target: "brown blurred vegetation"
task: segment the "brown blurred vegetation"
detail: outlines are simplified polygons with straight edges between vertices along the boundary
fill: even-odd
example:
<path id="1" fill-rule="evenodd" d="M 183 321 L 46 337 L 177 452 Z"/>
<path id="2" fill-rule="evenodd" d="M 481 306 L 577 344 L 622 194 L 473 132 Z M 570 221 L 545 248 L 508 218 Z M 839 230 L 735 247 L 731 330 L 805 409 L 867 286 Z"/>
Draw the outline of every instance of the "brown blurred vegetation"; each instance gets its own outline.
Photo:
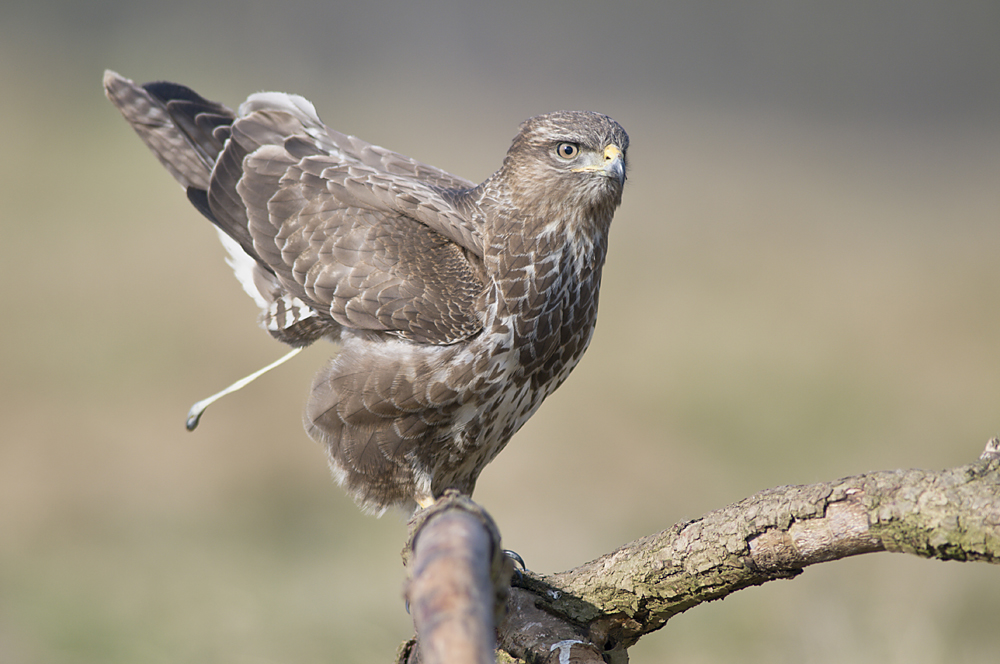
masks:
<path id="1" fill-rule="evenodd" d="M 522 118 L 567 106 L 608 112 L 632 135 L 630 182 L 614 228 L 597 335 L 582 365 L 484 474 L 476 495 L 529 566 L 544 572 L 572 567 L 627 541 L 775 485 L 818 481 L 875 469 L 952 466 L 970 462 L 1000 426 L 1000 284 L 994 264 L 1000 245 L 1000 50 L 998 5 L 972 2 L 839 3 L 826 9 L 777 3 L 496 3 L 476 8 L 456 3 L 336 6 L 319 3 L 31 3 L 0 9 L 0 260 L 3 265 L 0 370 L 0 662 L 386 662 L 411 629 L 400 596 L 402 519 L 363 517 L 328 478 L 322 451 L 301 431 L 300 414 L 311 375 L 334 349 L 320 346 L 210 409 L 195 435 L 182 429 L 188 405 L 284 352 L 254 325 L 254 306 L 231 277 L 213 232 L 100 94 L 105 66 L 142 81 L 169 77 L 233 105 L 257 89 L 283 89 L 309 96 L 329 124 L 475 180 L 494 170 Z M 631 651 L 636 662 L 994 662 L 999 651 L 1000 570 L 882 554 L 820 566 L 794 581 L 753 589 L 679 617 Z"/>

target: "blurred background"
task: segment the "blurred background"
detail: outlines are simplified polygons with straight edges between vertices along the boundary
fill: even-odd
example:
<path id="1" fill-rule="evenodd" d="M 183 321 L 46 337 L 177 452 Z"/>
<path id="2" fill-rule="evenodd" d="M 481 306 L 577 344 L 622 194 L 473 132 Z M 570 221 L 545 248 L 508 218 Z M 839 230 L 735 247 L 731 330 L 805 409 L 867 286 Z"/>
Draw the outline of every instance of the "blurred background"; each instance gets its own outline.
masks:
<path id="1" fill-rule="evenodd" d="M 232 277 L 214 233 L 101 93 L 101 73 L 108 67 L 138 81 L 172 79 L 234 106 L 253 91 L 276 89 L 305 95 L 329 125 L 478 181 L 496 169 L 521 120 L 559 108 L 587 108 L 615 116 L 632 136 L 630 181 L 614 225 L 596 336 L 585 360 L 481 477 L 476 498 L 493 513 L 508 545 L 540 573 L 568 569 L 634 539 L 777 485 L 816 482 L 883 468 L 947 468 L 971 462 L 1000 427 L 1000 70 L 1000 3 L 966 1 L 796 3 L 384 2 L 40 1 L 0 7 L 0 258 L 4 275 L 0 287 L 0 663 L 227 662 L 388 662 L 412 629 L 401 598 L 404 519 L 363 517 L 329 478 L 323 452 L 303 431 L 299 420 L 312 375 L 335 349 L 321 344 L 209 410 L 196 434 L 183 430 L 188 406 L 285 352 L 255 325 L 256 309 Z M 632 649 L 633 662 L 995 662 L 1000 648 L 1000 568 L 877 554 L 810 568 L 800 578 L 748 590 L 680 616 Z"/>

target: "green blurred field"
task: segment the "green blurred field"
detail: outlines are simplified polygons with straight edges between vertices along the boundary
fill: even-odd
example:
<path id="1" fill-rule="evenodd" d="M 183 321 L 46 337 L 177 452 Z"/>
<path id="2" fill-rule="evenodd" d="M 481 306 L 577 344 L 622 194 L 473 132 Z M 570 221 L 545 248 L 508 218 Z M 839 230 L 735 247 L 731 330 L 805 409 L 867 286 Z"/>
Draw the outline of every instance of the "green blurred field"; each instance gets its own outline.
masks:
<path id="1" fill-rule="evenodd" d="M 307 438 L 299 422 L 311 376 L 334 348 L 317 347 L 209 410 L 195 435 L 182 428 L 190 404 L 285 352 L 254 324 L 255 308 L 232 278 L 213 233 L 100 93 L 103 67 L 140 79 L 172 76 L 234 105 L 252 90 L 279 86 L 311 96 L 329 124 L 476 180 L 495 169 L 520 119 L 562 106 L 590 107 L 616 116 L 632 136 L 630 181 L 614 227 L 596 338 L 581 366 L 482 476 L 476 496 L 496 518 L 508 545 L 542 573 L 574 567 L 628 541 L 775 485 L 816 482 L 871 470 L 905 467 L 942 468 L 971 462 L 1000 427 L 1000 277 L 1000 127 L 995 118 L 872 118 L 715 103 L 708 97 L 677 98 L 646 73 L 587 88 L 550 85 L 544 75 L 501 90 L 474 76 L 462 86 L 447 76 L 413 79 L 347 62 L 328 72 L 291 47 L 267 54 L 274 69 L 256 69 L 236 57 L 254 51 L 232 27 L 236 52 L 203 40 L 205 24 L 173 51 L 166 26 L 138 33 L 139 22 L 112 3 L 95 8 L 95 28 L 60 14 L 7 21 L 0 42 L 0 126 L 5 128 L 0 161 L 0 331 L 0 663 L 231 662 L 386 662 L 412 630 L 401 599 L 403 520 L 364 518 L 330 481 L 321 449 Z M 999 650 L 1000 568 L 941 563 L 882 554 L 810 568 L 800 579 L 753 589 L 679 617 L 631 651 L 634 662 L 995 662 Z M 641 56 L 622 41 L 621 58 Z"/>

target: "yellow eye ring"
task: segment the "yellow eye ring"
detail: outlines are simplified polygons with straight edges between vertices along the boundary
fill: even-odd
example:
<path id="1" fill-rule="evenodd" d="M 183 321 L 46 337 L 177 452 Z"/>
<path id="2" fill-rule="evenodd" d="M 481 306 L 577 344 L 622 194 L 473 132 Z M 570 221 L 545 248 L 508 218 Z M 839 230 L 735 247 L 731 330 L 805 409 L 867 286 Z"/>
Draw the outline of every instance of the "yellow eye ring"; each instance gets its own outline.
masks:
<path id="1" fill-rule="evenodd" d="M 573 160 L 579 153 L 579 147 L 577 144 L 569 142 L 561 142 L 555 147 L 555 152 L 558 157 L 564 160 Z"/>

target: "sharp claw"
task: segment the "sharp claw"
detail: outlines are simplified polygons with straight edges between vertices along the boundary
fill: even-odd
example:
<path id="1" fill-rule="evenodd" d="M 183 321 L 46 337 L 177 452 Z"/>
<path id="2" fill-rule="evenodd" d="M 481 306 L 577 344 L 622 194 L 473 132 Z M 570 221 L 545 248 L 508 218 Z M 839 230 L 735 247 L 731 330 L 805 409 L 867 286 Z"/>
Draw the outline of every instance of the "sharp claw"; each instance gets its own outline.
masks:
<path id="1" fill-rule="evenodd" d="M 519 565 L 522 571 L 528 571 L 523 559 L 517 552 L 510 550 L 505 549 L 502 553 L 514 561 L 518 565 Z"/>

